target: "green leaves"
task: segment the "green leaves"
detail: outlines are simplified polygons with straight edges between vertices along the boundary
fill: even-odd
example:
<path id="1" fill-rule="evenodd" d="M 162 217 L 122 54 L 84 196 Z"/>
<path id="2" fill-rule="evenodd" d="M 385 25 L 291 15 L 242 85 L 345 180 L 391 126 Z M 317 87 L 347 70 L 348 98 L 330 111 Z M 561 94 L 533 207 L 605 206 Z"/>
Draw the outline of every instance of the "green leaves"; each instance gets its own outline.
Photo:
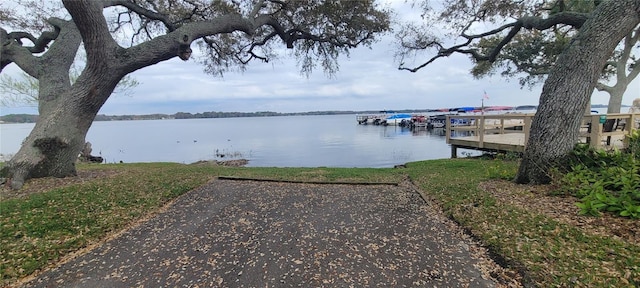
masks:
<path id="1" fill-rule="evenodd" d="M 620 216 L 627 217 L 636 218 L 640 218 L 640 206 L 631 206 L 626 209 L 620 212 Z"/>
<path id="2" fill-rule="evenodd" d="M 576 205 L 581 209 L 580 214 L 598 216 L 603 212 L 614 213 L 623 217 L 640 218 L 640 161 L 634 147 L 640 147 L 640 133 L 636 130 L 627 140 L 631 149 L 624 151 L 613 151 L 595 150 L 582 145 L 576 146 L 569 158 L 570 172 L 564 175 L 560 182 L 562 186 L 562 190 L 581 199 Z"/>

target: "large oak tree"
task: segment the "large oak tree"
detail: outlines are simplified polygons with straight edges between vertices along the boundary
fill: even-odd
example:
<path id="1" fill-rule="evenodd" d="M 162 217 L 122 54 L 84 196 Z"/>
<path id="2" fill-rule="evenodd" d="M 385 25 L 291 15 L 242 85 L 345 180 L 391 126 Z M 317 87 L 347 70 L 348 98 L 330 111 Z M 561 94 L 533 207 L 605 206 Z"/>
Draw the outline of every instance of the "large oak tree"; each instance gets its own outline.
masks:
<path id="1" fill-rule="evenodd" d="M 531 87 L 544 81 L 560 55 L 570 43 L 571 38 L 575 36 L 580 26 L 562 25 L 555 25 L 552 29 L 542 30 L 533 29 L 521 31 L 503 48 L 494 61 L 476 61 L 471 73 L 478 78 L 493 75 L 498 73 L 506 78 L 518 78 L 521 85 Z M 597 90 L 609 93 L 608 113 L 620 113 L 623 97 L 629 85 L 640 73 L 640 64 L 634 53 L 640 42 L 640 25 L 626 36 L 611 56 L 604 69 L 601 78 L 596 86 Z M 590 14 L 599 4 L 600 0 L 562 0 L 549 3 L 547 7 L 540 7 L 550 15 L 566 12 Z M 476 45 L 481 54 L 488 54 L 502 38 L 499 34 L 495 36 L 482 38 Z"/>
<path id="2" fill-rule="evenodd" d="M 410 25 L 401 30 L 398 36 L 402 48 L 398 54 L 401 62 L 399 69 L 415 72 L 427 66 L 438 59 L 457 53 L 467 55 L 477 62 L 495 62 L 508 44 L 519 39 L 518 34 L 525 30 L 540 31 L 557 29 L 562 26 L 570 26 L 578 31 L 554 63 L 544 84 L 538 109 L 533 121 L 529 140 L 516 179 L 517 183 L 546 183 L 550 181 L 549 168 L 556 166 L 578 141 L 578 134 L 583 114 L 602 72 L 616 47 L 623 38 L 636 30 L 640 22 L 640 0 L 620 0 L 598 1 L 592 12 L 586 13 L 562 10 L 551 13 L 546 7 L 563 4 L 564 0 L 519 1 L 489 0 L 485 1 L 465 0 L 448 0 L 437 14 L 427 4 L 425 16 L 427 23 L 446 23 L 451 32 L 448 36 L 462 40 L 452 44 L 450 38 L 439 38 L 431 34 L 419 33 L 425 29 Z M 405 61 L 418 52 L 435 50 L 435 54 L 426 61 L 413 67 L 407 67 Z M 495 29 L 478 33 L 478 24 L 494 24 Z M 491 38 L 493 45 L 479 42 Z"/>
<path id="3" fill-rule="evenodd" d="M 549 175 L 549 168 L 556 166 L 578 141 L 580 127 L 584 110 L 607 62 L 619 42 L 640 24 L 640 0 L 613 0 L 602 2 L 580 29 L 567 48 L 560 55 L 543 86 L 538 112 L 534 118 L 528 143 L 515 181 L 519 183 L 548 183 L 551 179 Z"/>
<path id="4" fill-rule="evenodd" d="M 252 60 L 268 61 L 277 55 L 278 47 L 293 49 L 304 73 L 309 73 L 318 66 L 331 74 L 337 71 L 337 57 L 360 45 L 370 45 L 377 34 L 387 31 L 389 26 L 389 13 L 371 1 L 303 0 L 289 1 L 279 0 L 231 1 L 179 0 L 149 1 L 145 0 L 63 0 L 64 8 L 72 19 L 50 17 L 46 20 L 52 29 L 36 35 L 22 31 L 11 31 L 0 27 L 0 69 L 12 63 L 39 81 L 39 120 L 17 153 L 5 166 L 2 173 L 11 179 L 12 188 L 20 188 L 26 179 L 47 176 L 64 177 L 76 174 L 75 161 L 84 144 L 86 134 L 99 110 L 112 93 L 119 81 L 132 72 L 176 57 L 185 60 L 190 58 L 194 44 L 203 49 L 205 57 L 201 61 L 210 74 L 219 74 L 234 69 L 242 69 Z M 69 70 L 81 42 L 85 47 L 87 60 L 85 68 L 72 85 L 69 76 Z M 130 45 L 122 45 L 115 36 L 122 32 L 130 36 Z"/>

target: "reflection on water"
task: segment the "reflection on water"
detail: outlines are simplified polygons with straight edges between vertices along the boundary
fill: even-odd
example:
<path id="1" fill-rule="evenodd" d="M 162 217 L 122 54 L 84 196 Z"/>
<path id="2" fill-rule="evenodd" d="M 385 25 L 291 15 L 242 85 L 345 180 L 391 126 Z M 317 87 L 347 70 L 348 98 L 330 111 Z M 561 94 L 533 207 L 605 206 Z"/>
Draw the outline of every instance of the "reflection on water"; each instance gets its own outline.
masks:
<path id="1" fill-rule="evenodd" d="M 435 128 L 431 129 L 418 129 L 412 132 L 414 136 L 426 135 L 435 136 L 444 138 L 446 135 L 445 129 L 443 128 Z"/>
<path id="2" fill-rule="evenodd" d="M 450 157 L 450 149 L 445 142 L 444 129 L 419 129 L 414 131 L 396 126 L 357 125 L 354 115 L 324 115 L 314 116 L 253 117 L 239 118 L 94 122 L 87 136 L 87 141 L 92 142 L 93 154 L 104 157 L 107 162 L 169 162 L 190 163 L 202 160 L 223 160 L 237 158 L 244 158 L 250 161 L 248 166 L 301 167 L 390 167 L 407 162 Z M 1 134 L 0 153 L 4 155 L 16 153 L 21 142 L 33 128 L 33 124 L 0 124 Z"/>
<path id="3" fill-rule="evenodd" d="M 475 134 L 475 132 L 473 131 L 460 131 L 455 130 L 451 131 L 451 136 L 452 138 L 459 137 L 474 136 Z"/>

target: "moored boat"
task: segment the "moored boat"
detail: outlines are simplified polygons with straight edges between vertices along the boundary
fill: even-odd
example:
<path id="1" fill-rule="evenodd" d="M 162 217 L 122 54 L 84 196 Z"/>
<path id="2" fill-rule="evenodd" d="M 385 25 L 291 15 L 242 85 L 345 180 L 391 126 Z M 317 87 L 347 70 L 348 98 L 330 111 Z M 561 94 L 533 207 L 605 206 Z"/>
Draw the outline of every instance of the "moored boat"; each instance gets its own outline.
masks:
<path id="1" fill-rule="evenodd" d="M 405 123 L 410 122 L 412 118 L 412 115 L 410 114 L 403 113 L 399 113 L 390 116 L 386 118 L 386 124 L 389 125 L 401 125 L 402 121 L 404 120 Z"/>

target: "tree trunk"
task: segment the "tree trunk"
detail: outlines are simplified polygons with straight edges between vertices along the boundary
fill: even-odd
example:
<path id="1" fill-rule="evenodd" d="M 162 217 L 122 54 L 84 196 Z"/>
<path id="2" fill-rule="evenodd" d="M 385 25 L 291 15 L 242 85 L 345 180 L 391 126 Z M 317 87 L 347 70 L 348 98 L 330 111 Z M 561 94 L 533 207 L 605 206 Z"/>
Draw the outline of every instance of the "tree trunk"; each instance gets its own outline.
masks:
<path id="1" fill-rule="evenodd" d="M 608 104 L 607 113 L 621 113 L 621 109 L 623 97 L 629 83 L 620 83 L 620 81 L 629 81 L 626 77 L 623 79 L 618 78 L 618 83 L 609 90 L 607 92 L 609 93 L 610 97 Z"/>
<path id="2" fill-rule="evenodd" d="M 51 176 L 56 177 L 64 177 L 76 175 L 75 163 L 85 143 L 86 134 L 99 110 L 113 92 L 117 84 L 131 69 L 127 70 L 123 67 L 116 67 L 108 65 L 116 63 L 117 48 L 108 32 L 91 34 L 95 37 L 90 40 L 83 39 L 86 48 L 88 43 L 101 48 L 87 51 L 88 61 L 85 69 L 71 87 L 69 76 L 69 70 L 81 41 L 81 35 L 74 22 L 58 21 L 61 31 L 59 38 L 54 41 L 50 48 L 42 57 L 41 61 L 27 61 L 14 56 L 16 63 L 24 70 L 39 80 L 39 120 L 14 157 L 0 170 L 0 176 L 9 177 L 12 189 L 19 189 L 27 179 Z M 95 0 L 90 4 L 101 6 Z M 94 15 L 90 20 L 101 19 Z M 103 10 L 97 9 L 98 16 Z M 107 27 L 102 17 L 103 26 Z"/>
<path id="3" fill-rule="evenodd" d="M 56 177 L 64 177 L 76 175 L 75 163 L 85 143 L 85 137 L 92 123 L 100 108 L 112 93 L 121 77 L 115 73 L 111 73 L 106 77 L 103 71 L 96 73 L 83 73 L 70 89 L 55 89 L 57 85 L 42 78 L 40 85 L 41 94 L 40 96 L 39 117 L 34 128 L 25 140 L 17 153 L 2 170 L 2 176 L 10 178 L 12 189 L 19 189 L 27 179 L 51 176 Z"/>
<path id="4" fill-rule="evenodd" d="M 59 177 L 76 176 L 75 162 L 84 144 L 84 140 L 90 126 L 91 121 L 94 117 L 81 112 L 78 107 L 61 104 L 42 111 L 34 128 L 26 139 L 18 152 L 8 163 L 5 167 L 13 189 L 19 189 L 26 179 L 50 176 Z"/>
<path id="5" fill-rule="evenodd" d="M 550 167 L 557 166 L 578 141 L 578 136 L 584 109 L 588 103 L 603 68 L 617 44 L 640 22 L 640 0 L 618 0 L 616 1 L 606 1 L 600 4 L 592 16 L 582 27 L 567 49 L 560 55 L 556 64 L 544 84 L 537 114 L 533 121 L 529 140 L 515 181 L 519 183 L 527 183 L 538 184 L 549 183 L 551 179 L 549 172 Z"/>
<path id="6" fill-rule="evenodd" d="M 141 68 L 175 57 L 181 44 L 169 37 L 158 37 L 153 40 L 161 44 L 146 43 L 132 47 L 132 53 L 118 46 L 109 33 L 102 11 L 102 3 L 95 1 L 76 2 L 68 1 L 75 5 L 84 4 L 91 9 L 81 10 L 83 18 L 77 21 L 84 24 L 78 29 L 71 21 L 61 28 L 61 37 L 51 44 L 51 49 L 44 54 L 41 62 L 33 61 L 16 62 L 23 69 L 39 80 L 39 118 L 34 128 L 25 140 L 16 154 L 0 171 L 0 176 L 9 178 L 12 189 L 19 189 L 27 179 L 51 176 L 56 177 L 64 177 L 76 175 L 75 163 L 85 143 L 85 137 L 99 110 L 112 93 L 120 80 L 129 73 Z M 69 78 L 69 68 L 80 44 L 81 34 L 86 29 L 88 37 L 82 38 L 87 52 L 87 65 L 72 87 Z M 155 54 L 141 51 L 153 47 Z"/>
<path id="7" fill-rule="evenodd" d="M 621 107 L 624 94 L 627 89 L 629 84 L 640 74 L 640 65 L 638 65 L 638 61 L 631 56 L 632 49 L 639 43 L 640 37 L 640 27 L 637 27 L 624 38 L 624 46 L 615 64 L 616 75 L 616 82 L 614 86 L 607 86 L 601 83 L 597 84 L 599 85 L 598 90 L 609 92 L 610 98 L 608 105 L 608 113 L 621 113 Z M 633 60 L 636 65 L 628 65 L 629 60 Z"/>

